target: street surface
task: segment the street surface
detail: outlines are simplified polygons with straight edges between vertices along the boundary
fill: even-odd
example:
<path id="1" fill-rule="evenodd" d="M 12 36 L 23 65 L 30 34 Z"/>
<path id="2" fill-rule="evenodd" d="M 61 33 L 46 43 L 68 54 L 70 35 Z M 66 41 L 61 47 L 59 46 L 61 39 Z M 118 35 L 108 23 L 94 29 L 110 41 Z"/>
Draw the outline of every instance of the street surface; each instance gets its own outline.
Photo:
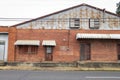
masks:
<path id="1" fill-rule="evenodd" d="M 17 70 L 19 71 L 15 70 L 1 70 L 0 73 L 0 80 L 120 80 L 120 72 L 110 71 L 23 71 Z"/>

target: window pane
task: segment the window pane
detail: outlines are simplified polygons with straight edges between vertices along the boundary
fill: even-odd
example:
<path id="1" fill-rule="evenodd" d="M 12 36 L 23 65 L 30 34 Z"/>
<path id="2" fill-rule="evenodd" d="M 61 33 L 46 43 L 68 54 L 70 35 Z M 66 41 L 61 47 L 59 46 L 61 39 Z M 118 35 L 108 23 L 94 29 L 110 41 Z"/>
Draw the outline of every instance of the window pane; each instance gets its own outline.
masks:
<path id="1" fill-rule="evenodd" d="M 99 29 L 100 25 L 100 20 L 98 19 L 90 19 L 89 22 L 90 26 L 89 24 L 90 29 Z"/>
<path id="2" fill-rule="evenodd" d="M 99 28 L 100 24 L 100 23 L 99 19 L 94 19 L 94 26 L 95 28 Z"/>
<path id="3" fill-rule="evenodd" d="M 80 26 L 80 19 L 79 18 L 75 18 L 74 22 L 75 26 Z"/>
<path id="4" fill-rule="evenodd" d="M 78 29 L 80 25 L 80 19 L 78 18 L 70 18 L 69 24 L 71 25 L 69 26 L 71 30 L 72 29 Z"/>
<path id="5" fill-rule="evenodd" d="M 47 47 L 46 49 L 46 53 L 52 53 L 52 47 Z"/>

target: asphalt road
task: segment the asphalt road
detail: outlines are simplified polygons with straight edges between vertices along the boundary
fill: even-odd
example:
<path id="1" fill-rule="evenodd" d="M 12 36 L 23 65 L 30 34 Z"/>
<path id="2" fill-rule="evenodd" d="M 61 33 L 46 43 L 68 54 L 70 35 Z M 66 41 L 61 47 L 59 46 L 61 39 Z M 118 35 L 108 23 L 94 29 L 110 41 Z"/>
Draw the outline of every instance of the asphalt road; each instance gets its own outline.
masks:
<path id="1" fill-rule="evenodd" d="M 0 73 L 0 80 L 120 80 L 120 72 L 110 71 L 112 72 L 108 71 L 25 71 L 9 70 L 1 70 Z"/>

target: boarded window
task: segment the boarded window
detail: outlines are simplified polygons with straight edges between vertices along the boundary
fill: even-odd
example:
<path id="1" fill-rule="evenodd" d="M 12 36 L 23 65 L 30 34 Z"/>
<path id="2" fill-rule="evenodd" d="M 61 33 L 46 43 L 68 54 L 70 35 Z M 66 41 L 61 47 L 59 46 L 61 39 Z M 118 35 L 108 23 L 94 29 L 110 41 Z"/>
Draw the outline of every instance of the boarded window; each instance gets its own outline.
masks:
<path id="1" fill-rule="evenodd" d="M 120 59 L 120 44 L 118 44 L 117 47 L 117 55 L 119 61 Z"/>
<path id="2" fill-rule="evenodd" d="M 88 43 L 81 43 L 80 46 L 80 60 L 90 60 L 91 55 L 90 50 L 90 44 Z"/>
<path id="3" fill-rule="evenodd" d="M 78 29 L 80 26 L 80 19 L 78 18 L 70 18 L 69 25 L 70 23 L 70 29 Z"/>
<path id="4" fill-rule="evenodd" d="M 99 29 L 100 25 L 100 20 L 98 19 L 89 19 L 89 28 L 92 29 Z"/>
<path id="5" fill-rule="evenodd" d="M 19 46 L 19 53 L 31 53 L 29 54 L 33 53 L 37 53 L 38 50 L 38 46 L 30 46 L 23 45 Z"/>

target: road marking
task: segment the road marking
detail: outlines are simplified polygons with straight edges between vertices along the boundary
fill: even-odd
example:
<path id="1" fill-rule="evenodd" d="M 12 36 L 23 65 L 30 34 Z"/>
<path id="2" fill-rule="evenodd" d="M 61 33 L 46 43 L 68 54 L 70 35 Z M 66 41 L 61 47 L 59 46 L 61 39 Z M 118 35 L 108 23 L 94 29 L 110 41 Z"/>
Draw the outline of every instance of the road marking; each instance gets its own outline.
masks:
<path id="1" fill-rule="evenodd" d="M 119 77 L 115 76 L 117 77 L 113 76 L 106 76 L 108 77 L 104 76 L 86 76 L 85 78 L 98 79 L 120 79 L 120 77 Z"/>

